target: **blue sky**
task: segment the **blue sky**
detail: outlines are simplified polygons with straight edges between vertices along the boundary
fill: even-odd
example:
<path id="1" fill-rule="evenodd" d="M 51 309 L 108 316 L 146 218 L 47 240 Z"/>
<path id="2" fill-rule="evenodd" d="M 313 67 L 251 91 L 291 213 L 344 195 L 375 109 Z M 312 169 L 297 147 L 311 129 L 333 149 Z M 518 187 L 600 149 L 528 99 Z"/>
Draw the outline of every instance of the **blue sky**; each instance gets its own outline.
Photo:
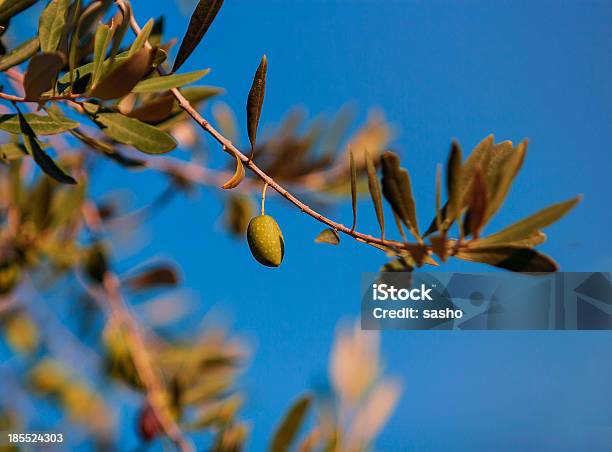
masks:
<path id="1" fill-rule="evenodd" d="M 263 53 L 268 55 L 268 81 L 262 124 L 276 123 L 293 105 L 303 105 L 311 114 L 332 113 L 349 101 L 356 105 L 362 121 L 370 107 L 380 107 L 401 132 L 394 144 L 412 177 L 423 228 L 432 211 L 435 164 L 445 161 L 451 139 L 456 137 L 467 151 L 491 132 L 499 139 L 530 140 L 527 160 L 505 206 L 490 226 L 492 230 L 544 206 L 583 193 L 585 199 L 571 215 L 547 230 L 550 239 L 540 248 L 555 257 L 563 270 L 611 270 L 612 258 L 609 175 L 612 164 L 612 83 L 612 2 L 284 1 L 227 1 L 209 32 L 182 70 L 214 69 L 205 82 L 227 88 L 226 102 L 235 109 L 241 122 L 252 75 Z M 612 443 L 610 333 L 387 332 L 383 336 L 383 354 L 388 372 L 404 380 L 405 391 L 398 409 L 377 444 L 379 450 L 604 450 Z M 290 400 L 324 379 L 336 322 L 359 314 L 359 279 L 362 272 L 375 271 L 386 260 L 381 253 L 345 238 L 339 248 L 314 245 L 311 240 L 322 227 L 281 200 L 271 199 L 266 210 L 277 218 L 286 239 L 285 261 L 279 269 L 263 268 L 252 259 L 246 246 L 226 236 L 217 223 L 223 206 L 214 192 L 206 191 L 197 199 L 178 199 L 149 225 L 150 243 L 137 258 L 167 255 L 182 263 L 186 284 L 199 294 L 200 311 L 219 310 L 231 319 L 232 329 L 256 340 L 254 359 L 242 382 L 250 397 L 244 414 L 254 422 L 250 450 L 262 450 Z M 133 0 L 134 9 L 141 25 L 151 16 L 166 15 L 167 36 L 182 36 L 188 20 L 172 2 Z M 132 186 L 139 200 L 150 199 L 160 179 L 141 174 L 128 178 L 122 170 L 107 169 L 101 186 Z M 371 205 L 363 201 L 361 229 L 377 231 Z M 351 221 L 348 203 L 331 212 L 335 218 Z M 473 270 L 480 267 L 453 262 L 446 270 Z M 131 422 L 126 421 L 125 438 L 131 441 Z"/>

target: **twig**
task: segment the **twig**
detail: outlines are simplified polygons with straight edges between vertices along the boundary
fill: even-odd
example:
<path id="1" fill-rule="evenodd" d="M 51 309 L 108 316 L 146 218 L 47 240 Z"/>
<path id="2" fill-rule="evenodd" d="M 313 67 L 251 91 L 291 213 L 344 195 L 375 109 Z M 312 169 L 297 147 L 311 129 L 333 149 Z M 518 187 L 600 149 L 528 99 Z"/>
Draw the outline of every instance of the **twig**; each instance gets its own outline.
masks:
<path id="1" fill-rule="evenodd" d="M 184 111 L 220 144 L 224 150 L 242 161 L 256 176 L 303 212 L 320 222 L 359 241 L 384 247 L 396 249 L 416 249 L 423 250 L 427 253 L 431 253 L 431 247 L 421 243 L 407 243 L 384 239 L 356 231 L 340 223 L 333 221 L 313 209 L 290 193 L 262 170 L 250 159 L 234 146 L 232 142 L 215 129 L 207 120 L 200 115 L 183 95 L 178 88 L 174 88 L 170 91 L 178 102 L 180 108 Z M 134 16 L 130 14 L 130 25 L 134 33 L 138 35 L 141 29 Z M 121 0 L 116 0 L 116 4 L 127 14 L 129 14 Z M 165 75 L 163 69 L 158 66 L 157 70 L 161 75 Z M 150 48 L 151 44 L 146 40 L 145 45 Z"/>

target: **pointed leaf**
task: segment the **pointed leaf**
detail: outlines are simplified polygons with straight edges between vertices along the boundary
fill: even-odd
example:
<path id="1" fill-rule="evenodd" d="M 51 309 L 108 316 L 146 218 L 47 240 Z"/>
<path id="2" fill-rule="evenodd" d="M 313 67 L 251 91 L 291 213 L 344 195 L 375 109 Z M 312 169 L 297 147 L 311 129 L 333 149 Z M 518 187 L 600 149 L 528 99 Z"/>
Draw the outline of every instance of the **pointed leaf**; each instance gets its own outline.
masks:
<path id="1" fill-rule="evenodd" d="M 513 246 L 497 246 L 493 245 L 488 247 L 479 247 L 475 249 L 467 248 L 460 249 L 455 256 L 460 259 L 468 261 L 484 263 L 512 271 L 536 273 L 545 272 L 557 272 L 558 266 L 551 258 L 532 249 L 527 247 Z"/>
<path id="2" fill-rule="evenodd" d="M 28 8 L 39 0 L 0 0 L 0 23 L 3 23 L 7 21 L 12 17 L 24 10 Z"/>
<path id="3" fill-rule="evenodd" d="M 309 396 L 302 396 L 294 403 L 283 420 L 282 420 L 275 433 L 270 446 L 270 452 L 285 452 L 289 450 L 291 445 L 295 439 L 303 423 L 308 410 L 313 399 Z"/>
<path id="4" fill-rule="evenodd" d="M 251 145 L 251 153 L 250 158 L 252 159 L 255 147 L 257 131 L 265 95 L 266 76 L 267 68 L 267 57 L 264 55 L 256 72 L 249 92 L 246 109 L 247 113 L 247 123 L 248 135 Z"/>
<path id="5" fill-rule="evenodd" d="M 99 124 L 106 135 L 118 142 L 131 145 L 142 152 L 149 154 L 161 154 L 166 153 L 174 149 L 177 145 L 175 140 L 169 134 L 150 125 L 118 113 L 99 113 L 93 119 Z"/>
<path id="6" fill-rule="evenodd" d="M 372 200 L 374 205 L 377 218 L 381 231 L 381 237 L 384 238 L 384 217 L 382 204 L 382 200 L 379 182 L 376 174 L 376 170 L 373 162 L 367 150 L 365 152 L 366 168 L 368 179 L 368 185 Z"/>
<path id="7" fill-rule="evenodd" d="M 154 23 L 154 19 L 149 19 L 146 23 L 142 28 L 135 40 L 132 44 L 130 48 L 128 53 L 128 57 L 131 57 L 144 47 L 149 37 L 153 27 Z"/>
<path id="8" fill-rule="evenodd" d="M 383 193 L 386 199 L 389 203 L 394 211 L 400 218 L 416 238 L 420 238 L 416 216 L 416 208 L 411 186 L 410 179 L 407 171 L 400 167 L 400 162 L 399 158 L 396 154 L 387 151 L 381 156 L 382 168 L 382 179 Z"/>
<path id="9" fill-rule="evenodd" d="M 0 57 L 0 72 L 3 72 L 25 61 L 34 55 L 39 50 L 39 40 L 37 36 L 24 42 L 7 54 Z"/>
<path id="10" fill-rule="evenodd" d="M 522 220 L 496 233 L 490 235 L 479 240 L 479 244 L 484 245 L 500 243 L 514 242 L 528 238 L 541 229 L 557 221 L 567 213 L 581 200 L 581 195 L 569 200 L 549 206 Z"/>
<path id="11" fill-rule="evenodd" d="M 496 169 L 497 172 L 494 185 L 490 187 L 490 194 L 485 221 L 489 221 L 499 209 L 503 203 L 510 189 L 512 183 L 523 163 L 526 154 L 527 142 L 525 141 L 517 146 L 506 158 L 501 161 Z"/>
<path id="12" fill-rule="evenodd" d="M 232 189 L 236 187 L 241 183 L 245 176 L 245 172 L 243 164 L 240 158 L 236 155 L 236 169 L 234 175 L 227 181 L 222 185 L 222 189 Z"/>
<path id="13" fill-rule="evenodd" d="M 96 30 L 94 42 L 93 66 L 92 75 L 92 86 L 96 86 L 102 74 L 102 69 L 105 59 L 108 47 L 111 42 L 113 31 L 110 26 L 100 23 Z"/>
<path id="14" fill-rule="evenodd" d="M 133 89 L 132 92 L 139 93 L 161 92 L 170 90 L 170 89 L 183 86 L 194 82 L 200 79 L 209 73 L 211 69 L 206 69 L 183 74 L 175 74 L 163 76 L 155 76 L 145 80 L 140 81 Z"/>
<path id="15" fill-rule="evenodd" d="M 327 228 L 320 232 L 315 239 L 315 243 L 325 243 L 333 245 L 338 245 L 340 242 L 340 238 L 338 233 L 335 229 Z"/>
<path id="16" fill-rule="evenodd" d="M 59 182 L 67 184 L 76 184 L 77 182 L 73 178 L 62 171 L 48 155 L 44 152 L 39 143 L 34 132 L 23 115 L 20 112 L 18 113 L 20 125 L 25 146 L 29 153 L 37 164 L 46 174 Z"/>
<path id="17" fill-rule="evenodd" d="M 155 49 L 143 48 L 137 52 L 119 65 L 107 76 L 102 79 L 90 92 L 90 96 L 99 98 L 103 100 L 108 100 L 118 98 L 123 96 L 129 94 L 145 75 L 150 72 L 155 54 Z"/>
<path id="18" fill-rule="evenodd" d="M 353 221 L 351 229 L 353 231 L 355 230 L 357 222 L 357 172 L 353 154 L 352 150 L 349 150 L 350 181 L 351 185 L 351 199 L 352 205 Z"/>
<path id="19" fill-rule="evenodd" d="M 484 225 L 487 203 L 487 190 L 482 172 L 477 166 L 474 176 L 469 199 L 469 228 L 474 238 L 478 238 L 480 231 Z"/>
<path id="20" fill-rule="evenodd" d="M 460 218 L 462 207 L 462 199 L 463 191 L 461 186 L 462 178 L 461 170 L 462 162 L 462 153 L 459 144 L 455 141 L 453 141 L 447 165 L 446 179 L 448 199 L 449 201 L 448 214 L 445 225 L 447 229 L 455 218 Z"/>
<path id="21" fill-rule="evenodd" d="M 132 9 L 129 2 L 124 2 L 123 5 L 125 9 L 119 7 L 119 11 L 113 20 L 116 25 L 116 29 L 113 35 L 113 40 L 109 55 L 109 61 L 112 63 L 115 59 L 117 53 L 128 30 L 130 26 L 130 21 L 132 13 Z"/>
<path id="22" fill-rule="evenodd" d="M 193 13 L 186 33 L 183 39 L 173 66 L 172 72 L 176 72 L 197 46 L 205 34 L 212 23 L 223 3 L 223 0 L 200 0 Z"/>
<path id="23" fill-rule="evenodd" d="M 42 116 L 32 113 L 27 113 L 23 115 L 31 128 L 36 135 L 51 135 L 61 133 L 79 126 L 79 123 L 68 119 L 57 114 L 54 118 L 47 116 Z M 0 115 L 0 130 L 15 134 L 22 134 L 19 116 L 15 114 Z"/>
<path id="24" fill-rule="evenodd" d="M 23 82 L 26 99 L 38 100 L 42 94 L 52 88 L 59 73 L 65 63 L 62 53 L 57 52 L 55 53 L 40 53 L 33 57 L 28 64 L 28 68 L 24 76 Z"/>
<path id="25" fill-rule="evenodd" d="M 60 42 L 63 36 L 67 13 L 70 4 L 70 0 L 52 0 L 42 12 L 39 19 L 39 34 L 41 50 L 44 52 L 55 52 L 58 48 Z"/>

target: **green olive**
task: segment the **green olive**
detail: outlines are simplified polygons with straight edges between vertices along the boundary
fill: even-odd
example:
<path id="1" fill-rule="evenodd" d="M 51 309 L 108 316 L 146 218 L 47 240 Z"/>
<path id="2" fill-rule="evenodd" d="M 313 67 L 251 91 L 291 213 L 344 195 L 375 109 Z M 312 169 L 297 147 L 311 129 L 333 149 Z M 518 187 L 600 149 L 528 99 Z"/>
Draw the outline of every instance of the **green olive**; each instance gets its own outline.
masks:
<path id="1" fill-rule="evenodd" d="M 250 220 L 247 230 L 247 238 L 250 249 L 253 255 L 257 261 L 266 266 L 273 267 L 278 267 L 281 263 L 284 256 L 284 241 L 282 233 L 274 218 L 268 215 L 259 215 Z"/>

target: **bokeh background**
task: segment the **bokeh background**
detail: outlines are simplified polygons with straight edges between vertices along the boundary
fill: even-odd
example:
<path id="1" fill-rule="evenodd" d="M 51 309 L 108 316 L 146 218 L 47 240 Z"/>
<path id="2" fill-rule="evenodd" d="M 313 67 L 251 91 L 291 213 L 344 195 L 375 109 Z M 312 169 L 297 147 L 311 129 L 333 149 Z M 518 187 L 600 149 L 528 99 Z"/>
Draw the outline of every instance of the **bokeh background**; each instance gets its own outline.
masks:
<path id="1" fill-rule="evenodd" d="M 540 249 L 556 258 L 564 271 L 611 271 L 612 253 L 609 174 L 612 167 L 612 2 L 364 1 L 269 1 L 227 0 L 209 32 L 183 70 L 214 69 L 204 82 L 225 87 L 225 99 L 244 123 L 244 106 L 253 73 L 263 52 L 269 57 L 268 80 L 262 125 L 276 124 L 294 105 L 302 105 L 311 115 L 330 114 L 350 101 L 363 121 L 370 107 L 380 107 L 399 131 L 394 146 L 411 173 L 423 228 L 433 212 L 435 165 L 446 160 L 451 138 L 457 138 L 467 152 L 490 132 L 499 140 L 530 140 L 527 160 L 503 209 L 488 228 L 492 230 L 551 203 L 582 193 L 585 198 L 575 211 L 547 231 L 549 239 Z M 612 385 L 611 333 L 605 332 L 454 332 L 384 332 L 383 355 L 387 372 L 403 379 L 405 390 L 397 410 L 377 442 L 378 451 L 505 450 L 609 450 L 612 446 Z M 254 358 L 241 383 L 249 394 L 244 416 L 254 421 L 249 450 L 263 450 L 289 402 L 304 390 L 325 386 L 329 350 L 338 320 L 359 316 L 359 280 L 362 272 L 376 271 L 386 260 L 383 254 L 346 238 L 338 248 L 311 243 L 321 226 L 277 197 L 271 197 L 266 210 L 277 218 L 286 238 L 286 259 L 280 269 L 263 268 L 253 260 L 246 245 L 227 236 L 219 222 L 223 204 L 212 190 L 194 199 L 179 198 L 150 222 L 140 240 L 149 244 L 121 264 L 127 268 L 146 257 L 171 256 L 182 264 L 185 282 L 198 308 L 186 323 L 197 324 L 205 315 L 219 318 L 253 342 Z M 195 1 L 132 0 L 136 16 L 142 25 L 149 17 L 166 16 L 166 36 L 182 36 Z M 152 199 L 162 179 L 150 174 L 127 175 L 125 171 L 110 165 L 97 175 L 100 193 L 114 186 L 134 189 L 134 205 Z M 131 412 L 122 416 L 122 443 L 129 449 L 137 444 Z M 377 232 L 372 206 L 363 198 L 360 229 Z M 34 33 L 39 13 L 33 9 L 19 19 L 25 37 Z M 345 202 L 329 214 L 350 223 L 350 205 Z M 460 262 L 448 264 L 444 270 L 475 270 L 484 268 Z"/>

